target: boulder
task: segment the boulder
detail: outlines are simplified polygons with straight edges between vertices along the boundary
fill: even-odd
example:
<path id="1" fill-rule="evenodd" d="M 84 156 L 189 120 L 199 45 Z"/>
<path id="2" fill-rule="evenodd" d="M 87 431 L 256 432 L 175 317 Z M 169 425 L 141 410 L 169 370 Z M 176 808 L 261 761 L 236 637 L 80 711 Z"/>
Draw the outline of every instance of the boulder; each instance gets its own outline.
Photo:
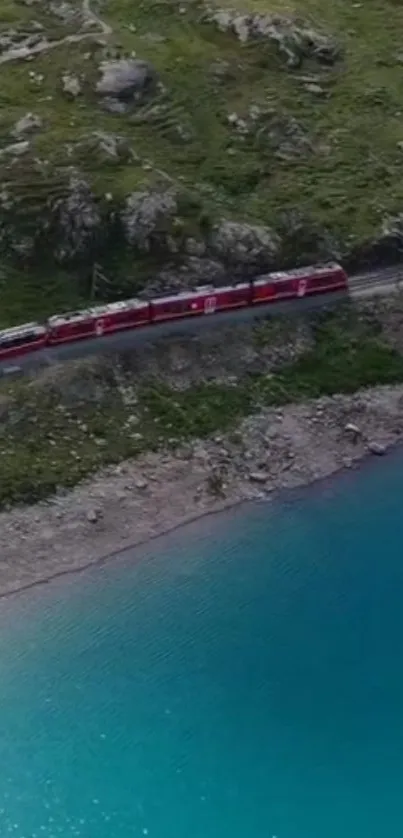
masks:
<path id="1" fill-rule="evenodd" d="M 214 227 L 209 238 L 209 247 L 214 256 L 228 267 L 238 268 L 240 272 L 247 272 L 258 273 L 270 269 L 274 265 L 280 249 L 280 239 L 274 231 L 267 227 L 226 220 L 222 221 Z"/>
<path id="2" fill-rule="evenodd" d="M 65 2 L 62 0 L 62 2 L 51 2 L 49 5 L 49 11 L 54 15 L 60 19 L 62 23 L 67 24 L 75 23 L 80 20 L 81 14 L 77 8 L 69 2 Z"/>
<path id="3" fill-rule="evenodd" d="M 189 257 L 183 263 L 169 265 L 162 269 L 152 281 L 147 283 L 147 294 L 149 295 L 187 289 L 191 289 L 201 285 L 211 284 L 218 285 L 223 284 L 228 279 L 228 275 L 224 265 L 220 262 L 207 258 L 193 257 Z"/>
<path id="4" fill-rule="evenodd" d="M 53 233 L 55 242 L 54 253 L 56 260 L 60 263 L 65 263 L 80 258 L 84 258 L 90 254 L 100 233 L 102 221 L 100 211 L 94 196 L 87 182 L 77 174 L 71 176 L 66 195 L 56 201 L 51 208 Z"/>
<path id="5" fill-rule="evenodd" d="M 358 437 L 361 436 L 361 429 L 355 424 L 350 422 L 346 424 L 344 429 L 346 433 L 350 434 L 354 437 Z"/>
<path id="6" fill-rule="evenodd" d="M 79 154 L 84 154 L 86 158 L 91 157 L 91 160 L 100 164 L 109 163 L 114 164 L 134 162 L 139 160 L 126 137 L 116 134 L 100 131 L 94 131 L 80 140 L 75 145 L 70 146 L 72 152 L 74 151 Z"/>
<path id="7" fill-rule="evenodd" d="M 362 270 L 373 270 L 377 267 L 382 267 L 400 262 L 403 249 L 403 213 L 390 216 L 386 216 L 383 220 L 378 230 L 372 238 L 356 247 L 352 249 L 348 255 L 348 260 L 347 267 L 350 272 Z"/>
<path id="8" fill-rule="evenodd" d="M 263 149 L 268 149 L 282 159 L 299 157 L 303 154 L 311 153 L 314 149 L 313 145 L 306 131 L 293 116 L 285 112 L 277 111 L 272 108 L 262 108 L 257 105 L 251 105 L 247 112 L 241 115 L 234 112 L 228 115 L 227 120 L 229 124 L 242 139 L 246 136 L 253 137 L 255 145 Z"/>
<path id="9" fill-rule="evenodd" d="M 150 62 L 134 58 L 125 58 L 117 60 L 103 61 L 100 66 L 101 77 L 96 85 L 96 92 L 108 100 L 115 100 L 126 103 L 133 103 L 141 101 L 150 91 L 156 81 L 156 73 Z"/>
<path id="10" fill-rule="evenodd" d="M 30 112 L 27 113 L 17 121 L 11 133 L 17 140 L 20 140 L 22 136 L 33 133 L 41 129 L 43 123 L 41 118 L 37 115 Z"/>
<path id="11" fill-rule="evenodd" d="M 386 454 L 387 450 L 387 446 L 383 444 L 379 443 L 375 441 L 370 441 L 367 446 L 370 453 L 379 456 Z"/>
<path id="12" fill-rule="evenodd" d="M 10 155 L 16 158 L 21 156 L 27 153 L 30 149 L 30 144 L 28 140 L 23 140 L 9 145 L 0 150 L 0 158 Z"/>
<path id="13" fill-rule="evenodd" d="M 134 192 L 127 197 L 125 206 L 121 214 L 121 221 L 126 241 L 130 245 L 137 247 L 141 250 L 146 252 L 150 251 L 152 243 L 167 245 L 167 239 L 174 223 L 177 207 L 177 200 L 173 190 L 166 191 Z"/>
<path id="14" fill-rule="evenodd" d="M 261 484 L 265 484 L 268 481 L 270 476 L 268 472 L 262 471 L 254 471 L 249 473 L 249 479 L 252 483 L 253 482 Z"/>
<path id="15" fill-rule="evenodd" d="M 79 79 L 77 75 L 67 72 L 62 75 L 62 87 L 63 91 L 69 98 L 74 99 L 79 96 L 82 90 L 81 84 Z"/>

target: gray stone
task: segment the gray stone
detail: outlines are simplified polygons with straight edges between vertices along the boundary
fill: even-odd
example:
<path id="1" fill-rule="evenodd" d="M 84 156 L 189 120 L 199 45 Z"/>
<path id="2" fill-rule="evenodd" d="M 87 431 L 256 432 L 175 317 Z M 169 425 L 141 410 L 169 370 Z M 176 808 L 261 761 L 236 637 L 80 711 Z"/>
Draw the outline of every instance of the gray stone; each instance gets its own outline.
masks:
<path id="1" fill-rule="evenodd" d="M 24 154 L 28 151 L 30 147 L 30 143 L 26 139 L 26 141 L 17 142 L 9 145 L 4 148 L 0 150 L 0 157 L 8 155 L 13 155 L 16 157 L 22 156 Z"/>
<path id="2" fill-rule="evenodd" d="M 368 449 L 372 454 L 380 456 L 384 455 L 387 451 L 387 446 L 383 444 L 379 443 L 375 441 L 371 441 L 369 442 L 368 443 Z"/>
<path id="3" fill-rule="evenodd" d="M 150 63 L 146 61 L 134 58 L 119 59 L 121 60 L 104 61 L 100 66 L 101 77 L 96 86 L 96 91 L 99 95 L 115 99 L 119 101 L 127 102 L 140 101 L 144 96 L 156 82 L 156 75 L 155 71 Z"/>
<path id="4" fill-rule="evenodd" d="M 228 80 L 232 77 L 231 66 L 229 62 L 221 59 L 217 59 L 211 64 L 209 69 L 212 76 L 218 81 L 224 81 Z"/>
<path id="5" fill-rule="evenodd" d="M 87 518 L 88 522 L 92 523 L 96 523 L 98 521 L 99 515 L 96 509 L 89 509 L 87 513 Z"/>
<path id="6" fill-rule="evenodd" d="M 247 224 L 243 224 L 239 222 L 224 220 L 213 228 L 209 241 L 209 245 L 214 254 L 227 265 L 233 265 L 258 271 L 272 267 L 279 252 L 280 246 L 280 239 L 274 231 L 267 227 Z"/>
<path id="7" fill-rule="evenodd" d="M 143 478 L 137 478 L 135 482 L 135 488 L 141 491 L 144 491 L 148 486 L 148 481 Z"/>
<path id="8" fill-rule="evenodd" d="M 356 424 L 352 423 L 347 423 L 344 428 L 345 432 L 349 433 L 350 434 L 354 437 L 358 437 L 361 435 L 361 431 L 359 427 Z"/>
<path id="9" fill-rule="evenodd" d="M 393 216 L 389 216 L 383 220 L 382 225 L 380 236 L 380 240 L 385 239 L 394 239 L 401 243 L 403 242 L 403 213 Z"/>
<path id="10" fill-rule="evenodd" d="M 55 201 L 52 207 L 53 225 L 56 241 L 54 253 L 55 257 L 60 263 L 64 263 L 79 256 L 89 253 L 101 228 L 101 217 L 98 204 L 87 182 L 74 172 L 71 177 L 67 195 Z"/>
<path id="11" fill-rule="evenodd" d="M 206 246 L 205 242 L 195 238 L 190 237 L 185 240 L 184 247 L 185 252 L 191 257 L 199 258 L 203 257 L 206 251 Z"/>
<path id="12" fill-rule="evenodd" d="M 208 258 L 188 257 L 181 265 L 175 264 L 167 267 L 158 272 L 156 278 L 148 283 L 147 288 L 149 294 L 173 291 L 188 288 L 194 288 L 200 285 L 205 285 L 210 284 L 216 285 L 223 284 L 227 275 L 226 269 L 222 263 Z"/>
<path id="13" fill-rule="evenodd" d="M 93 158 L 96 157 L 100 163 L 109 162 L 129 162 L 139 159 L 130 146 L 129 142 L 126 137 L 102 131 L 95 131 L 82 140 L 76 145 L 76 149 L 81 149 L 85 150 L 87 154 L 91 154 Z"/>
<path id="14" fill-rule="evenodd" d="M 304 84 L 304 87 L 306 91 L 316 96 L 324 96 L 326 92 L 321 86 L 315 83 L 309 83 L 311 82 Z"/>
<path id="15" fill-rule="evenodd" d="M 77 8 L 76 8 L 71 4 L 62 0 L 62 2 L 50 2 L 49 7 L 50 12 L 56 16 L 65 24 L 75 22 L 81 15 Z"/>
<path id="16" fill-rule="evenodd" d="M 128 196 L 125 208 L 121 214 L 121 220 L 127 242 L 131 245 L 136 246 L 144 251 L 150 251 L 152 240 L 156 238 L 166 241 L 167 230 L 173 221 L 177 210 L 177 203 L 174 190 L 168 190 L 164 192 L 157 191 L 147 192 L 135 192 Z"/>
<path id="17" fill-rule="evenodd" d="M 340 56 L 340 48 L 334 38 L 314 28 L 307 22 L 275 14 L 242 14 L 234 10 L 210 10 L 207 14 L 207 21 L 215 24 L 221 31 L 233 33 L 241 43 L 245 44 L 252 41 L 263 40 L 273 43 L 277 48 L 281 56 L 285 58 L 288 67 L 295 68 L 299 66 L 304 59 L 313 59 L 321 63 L 334 64 Z"/>
<path id="18" fill-rule="evenodd" d="M 167 37 L 162 35 L 161 33 L 153 32 L 147 32 L 139 37 L 143 38 L 142 39 L 147 41 L 152 44 L 159 44 L 163 43 L 167 41 Z"/>
<path id="19" fill-rule="evenodd" d="M 249 479 L 253 482 L 261 484 L 266 483 L 269 479 L 270 475 L 267 472 L 263 471 L 255 471 L 249 473 Z"/>
<path id="20" fill-rule="evenodd" d="M 82 89 L 80 81 L 77 75 L 67 72 L 62 75 L 62 86 L 63 92 L 67 94 L 70 97 L 74 99 L 81 93 Z"/>
<path id="21" fill-rule="evenodd" d="M 102 108 L 108 112 L 114 114 L 126 114 L 129 110 L 129 105 L 126 103 L 110 97 L 105 97 L 102 101 Z"/>
<path id="22" fill-rule="evenodd" d="M 30 134 L 36 131 L 41 129 L 43 122 L 41 118 L 37 115 L 29 112 L 19 119 L 15 125 L 11 133 L 17 140 L 24 134 Z"/>

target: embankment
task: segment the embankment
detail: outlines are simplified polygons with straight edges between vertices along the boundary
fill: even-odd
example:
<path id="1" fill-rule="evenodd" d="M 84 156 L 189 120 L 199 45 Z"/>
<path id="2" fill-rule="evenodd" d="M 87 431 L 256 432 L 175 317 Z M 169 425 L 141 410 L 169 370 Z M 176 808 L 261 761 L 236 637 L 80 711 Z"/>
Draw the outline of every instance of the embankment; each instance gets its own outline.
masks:
<path id="1" fill-rule="evenodd" d="M 232 329 L 226 336 L 213 330 L 199 337 L 165 341 L 124 356 L 67 364 L 18 384 L 2 385 L 0 393 L 0 496 L 3 509 L 0 515 L 0 591 L 7 592 L 80 567 L 195 517 L 247 498 L 270 498 L 276 489 L 301 485 L 358 463 L 367 453 L 378 457 L 403 437 L 403 331 L 403 298 L 395 296 L 376 303 L 345 307 L 335 312 Z"/>

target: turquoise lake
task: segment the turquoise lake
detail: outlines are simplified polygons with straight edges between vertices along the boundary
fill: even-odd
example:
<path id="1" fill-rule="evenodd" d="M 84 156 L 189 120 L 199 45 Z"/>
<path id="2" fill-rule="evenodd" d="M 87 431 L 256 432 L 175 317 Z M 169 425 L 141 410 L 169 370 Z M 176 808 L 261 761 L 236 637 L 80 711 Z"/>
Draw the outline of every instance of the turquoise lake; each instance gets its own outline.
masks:
<path id="1" fill-rule="evenodd" d="M 246 505 L 179 530 L 105 566 L 36 589 L 0 602 L 0 838 L 132 838 L 384 838 L 403 834 L 403 452 L 368 462 L 363 468 L 269 504 Z"/>

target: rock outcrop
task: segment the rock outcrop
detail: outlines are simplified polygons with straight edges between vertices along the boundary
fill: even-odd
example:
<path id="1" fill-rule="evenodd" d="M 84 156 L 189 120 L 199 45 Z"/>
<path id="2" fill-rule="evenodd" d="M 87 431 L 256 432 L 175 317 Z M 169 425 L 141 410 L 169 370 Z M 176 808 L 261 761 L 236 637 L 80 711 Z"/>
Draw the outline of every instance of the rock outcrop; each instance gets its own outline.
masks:
<path id="1" fill-rule="evenodd" d="M 124 111 L 131 106 L 141 103 L 150 93 L 155 86 L 157 78 L 155 70 L 149 62 L 135 58 L 124 58 L 102 62 L 99 69 L 101 76 L 96 85 L 96 92 L 111 110 L 115 109 L 115 112 Z"/>
<path id="2" fill-rule="evenodd" d="M 325 64 L 334 64 L 340 56 L 340 47 L 334 38 L 312 27 L 309 23 L 279 15 L 243 14 L 238 11 L 226 9 L 207 12 L 206 21 L 215 24 L 222 32 L 231 32 L 244 44 L 259 40 L 273 43 L 278 49 L 279 53 L 285 60 L 288 68 L 298 68 L 304 60 L 309 58 Z"/>
<path id="3" fill-rule="evenodd" d="M 102 229 L 102 219 L 98 204 L 87 182 L 78 175 L 73 173 L 70 180 L 67 194 L 53 203 L 51 210 L 51 222 L 54 244 L 54 257 L 60 263 L 70 263 L 81 258 L 87 258 L 90 251 L 95 248 Z"/>
<path id="4" fill-rule="evenodd" d="M 214 256 L 228 266 L 245 274 L 245 272 L 258 273 L 270 269 L 274 265 L 280 250 L 280 239 L 274 231 L 267 227 L 242 223 L 227 220 L 223 220 L 214 227 L 209 238 L 209 248 Z"/>
<path id="5" fill-rule="evenodd" d="M 378 232 L 372 239 L 362 243 L 356 247 L 352 247 L 348 255 L 348 265 L 351 270 L 364 269 L 385 266 L 389 264 L 394 264 L 401 261 L 403 250 L 403 213 L 392 216 L 388 216 L 383 219 Z"/>
<path id="6" fill-rule="evenodd" d="M 174 190 L 165 191 L 135 192 L 128 196 L 125 206 L 121 214 L 121 220 L 126 241 L 129 245 L 137 247 L 140 251 L 149 252 L 153 244 L 158 245 L 162 244 L 170 250 L 170 243 L 168 239 L 178 208 Z"/>
<path id="7" fill-rule="evenodd" d="M 82 86 L 80 80 L 77 75 L 69 72 L 65 72 L 62 77 L 62 88 L 67 97 L 74 100 L 82 91 Z"/>
<path id="8" fill-rule="evenodd" d="M 16 140 L 21 140 L 22 137 L 36 132 L 41 129 L 43 122 L 41 118 L 38 115 L 28 112 L 17 121 L 11 133 Z"/>
<path id="9" fill-rule="evenodd" d="M 114 164 L 119 164 L 138 161 L 138 157 L 127 139 L 122 135 L 107 132 L 99 130 L 100 131 L 94 131 L 84 137 L 77 142 L 68 146 L 68 154 L 83 155 L 87 160 L 90 156 L 90 159 L 100 165 L 107 163 Z"/>
<path id="10" fill-rule="evenodd" d="M 245 115 L 239 115 L 234 112 L 228 115 L 228 122 L 242 142 L 246 137 L 251 137 L 262 152 L 266 150 L 280 159 L 288 159 L 297 158 L 312 152 L 314 147 L 306 131 L 293 116 L 284 112 L 279 112 L 272 108 L 263 108 L 257 105 L 251 105 Z"/>
<path id="11" fill-rule="evenodd" d="M 154 279 L 147 283 L 147 292 L 150 296 L 154 293 L 177 291 L 183 289 L 190 289 L 201 285 L 212 284 L 217 286 L 228 281 L 228 272 L 225 265 L 221 262 L 206 257 L 188 256 L 179 264 L 169 264 L 161 270 L 158 273 Z"/>

